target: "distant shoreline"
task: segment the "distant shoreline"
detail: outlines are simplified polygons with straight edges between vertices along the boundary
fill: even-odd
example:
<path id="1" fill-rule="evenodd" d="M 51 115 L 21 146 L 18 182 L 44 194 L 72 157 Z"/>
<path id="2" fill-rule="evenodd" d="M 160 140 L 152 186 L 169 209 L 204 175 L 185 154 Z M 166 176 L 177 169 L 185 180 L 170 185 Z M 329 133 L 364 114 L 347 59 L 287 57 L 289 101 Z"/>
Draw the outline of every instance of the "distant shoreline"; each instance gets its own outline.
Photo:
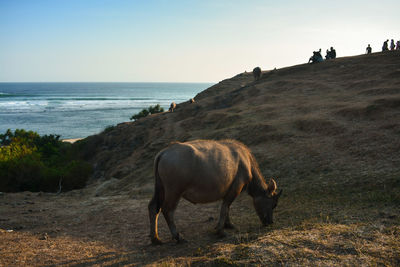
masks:
<path id="1" fill-rule="evenodd" d="M 77 141 L 84 139 L 85 138 L 76 138 L 72 139 L 63 139 L 60 141 L 64 142 L 71 143 L 71 144 L 76 142 Z"/>
<path id="2" fill-rule="evenodd" d="M 68 82 L 60 81 L 49 81 L 45 82 L 37 81 L 0 81 L 1 84 L 41 84 L 39 83 L 46 84 L 97 84 L 210 84 L 210 87 L 211 86 L 218 83 L 218 81 L 216 82 L 86 82 L 80 82 L 66 81 Z"/>
<path id="3" fill-rule="evenodd" d="M 0 114 L 7 114 L 7 116 L 0 115 L 0 133 L 9 129 L 28 129 L 37 132 L 41 135 L 53 133 L 61 136 L 60 140 L 84 137 L 99 133 L 109 126 L 128 121 L 131 116 L 150 106 L 158 104 L 167 110 L 172 102 L 179 103 L 189 100 L 212 85 L 199 83 L 66 83 L 0 83 Z"/>

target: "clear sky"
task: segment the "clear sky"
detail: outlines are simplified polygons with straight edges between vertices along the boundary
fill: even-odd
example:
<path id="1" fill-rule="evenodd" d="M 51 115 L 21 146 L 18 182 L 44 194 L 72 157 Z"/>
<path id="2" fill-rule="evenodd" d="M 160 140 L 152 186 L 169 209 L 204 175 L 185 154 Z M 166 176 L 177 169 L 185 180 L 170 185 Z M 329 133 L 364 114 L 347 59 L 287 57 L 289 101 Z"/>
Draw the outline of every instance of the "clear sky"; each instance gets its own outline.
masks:
<path id="1" fill-rule="evenodd" d="M 157 0 L 95 0 L 0 0 L 0 82 L 79 82 L 83 81 L 130 82 L 217 82 L 258 66 L 265 70 L 305 63 L 315 50 L 322 48 L 323 52 L 332 45 L 340 56 L 363 54 L 369 42 L 375 52 L 380 51 L 384 39 L 400 40 L 400 0 L 363 1 L 347 0 L 316 1 L 312 0 L 293 1 L 289 0 L 260 1 L 214 0 Z"/>

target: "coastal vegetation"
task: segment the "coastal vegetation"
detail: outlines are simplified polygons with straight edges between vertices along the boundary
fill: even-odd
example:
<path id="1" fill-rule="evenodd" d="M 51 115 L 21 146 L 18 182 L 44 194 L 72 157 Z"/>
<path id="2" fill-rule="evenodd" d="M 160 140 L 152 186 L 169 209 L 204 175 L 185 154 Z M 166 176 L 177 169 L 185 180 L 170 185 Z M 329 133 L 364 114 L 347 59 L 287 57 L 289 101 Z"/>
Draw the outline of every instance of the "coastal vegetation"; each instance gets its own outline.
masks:
<path id="1" fill-rule="evenodd" d="M 131 120 L 137 120 L 139 119 L 147 116 L 153 114 L 164 112 L 164 108 L 163 108 L 158 104 L 154 106 L 149 106 L 149 108 L 145 109 L 141 109 L 143 110 L 138 113 L 133 115 L 130 119 Z"/>
<path id="2" fill-rule="evenodd" d="M 13 132 L 9 129 L 4 134 L 0 134 L 0 191 L 7 192 L 30 191 L 43 191 L 48 192 L 67 191 L 84 187 L 89 176 L 92 172 L 91 165 L 77 158 L 71 144 L 62 142 L 59 135 L 45 135 L 41 136 L 35 132 L 18 129 Z"/>
<path id="3" fill-rule="evenodd" d="M 110 125 L 106 126 L 102 132 L 103 133 L 108 133 L 112 131 L 114 128 L 115 130 L 115 126 L 113 125 Z"/>

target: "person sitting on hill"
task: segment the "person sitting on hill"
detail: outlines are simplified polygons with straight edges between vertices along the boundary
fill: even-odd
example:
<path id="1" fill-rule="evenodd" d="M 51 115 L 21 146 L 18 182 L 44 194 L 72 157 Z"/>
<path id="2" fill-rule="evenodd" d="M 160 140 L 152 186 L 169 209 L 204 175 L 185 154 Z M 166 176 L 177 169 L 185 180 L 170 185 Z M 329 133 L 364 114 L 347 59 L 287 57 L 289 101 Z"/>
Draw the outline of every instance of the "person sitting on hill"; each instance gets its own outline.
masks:
<path id="1" fill-rule="evenodd" d="M 388 41 L 390 40 L 386 40 L 383 44 L 382 49 L 382 53 L 384 51 L 388 51 Z"/>
<path id="2" fill-rule="evenodd" d="M 370 45 L 369 43 L 366 49 L 366 54 L 371 54 L 372 53 L 372 49 Z"/>
<path id="3" fill-rule="evenodd" d="M 321 52 L 321 49 L 320 47 L 319 51 L 316 52 L 317 57 L 322 63 L 323 59 Z"/>
<path id="4" fill-rule="evenodd" d="M 321 54 L 321 49 L 318 50 L 320 51 L 315 51 L 313 52 L 313 56 L 311 57 L 310 58 L 308 62 L 308 63 L 312 62 L 310 63 L 315 63 L 322 62 L 323 60 L 323 58 Z"/>
<path id="5" fill-rule="evenodd" d="M 328 60 L 330 59 L 330 52 L 327 48 L 326 53 L 325 59 Z"/>
<path id="6" fill-rule="evenodd" d="M 326 52 L 327 53 L 326 55 L 326 59 L 335 59 L 336 57 L 336 53 L 335 48 L 334 50 L 332 46 L 329 51 L 328 49 Z"/>

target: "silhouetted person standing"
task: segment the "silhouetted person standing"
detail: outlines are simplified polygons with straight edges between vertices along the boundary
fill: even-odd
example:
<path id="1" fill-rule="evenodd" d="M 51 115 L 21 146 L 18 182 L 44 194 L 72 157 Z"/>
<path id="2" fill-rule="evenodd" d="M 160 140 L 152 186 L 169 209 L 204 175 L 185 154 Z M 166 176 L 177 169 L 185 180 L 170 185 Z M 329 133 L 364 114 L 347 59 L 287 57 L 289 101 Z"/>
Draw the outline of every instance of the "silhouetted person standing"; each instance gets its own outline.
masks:
<path id="1" fill-rule="evenodd" d="M 392 51 L 395 50 L 395 46 L 394 39 L 391 39 L 390 47 L 390 51 L 391 49 Z"/>
<path id="2" fill-rule="evenodd" d="M 336 57 L 336 51 L 332 46 L 330 49 L 330 57 L 331 59 L 335 59 Z"/>
<path id="3" fill-rule="evenodd" d="M 383 44 L 382 49 L 382 51 L 388 51 L 388 41 L 390 40 L 386 40 Z"/>
<path id="4" fill-rule="evenodd" d="M 396 44 L 396 50 L 400 50 L 400 41 L 397 41 Z"/>
<path id="5" fill-rule="evenodd" d="M 369 54 L 373 53 L 372 52 L 372 49 L 369 43 L 366 49 L 366 53 Z"/>

